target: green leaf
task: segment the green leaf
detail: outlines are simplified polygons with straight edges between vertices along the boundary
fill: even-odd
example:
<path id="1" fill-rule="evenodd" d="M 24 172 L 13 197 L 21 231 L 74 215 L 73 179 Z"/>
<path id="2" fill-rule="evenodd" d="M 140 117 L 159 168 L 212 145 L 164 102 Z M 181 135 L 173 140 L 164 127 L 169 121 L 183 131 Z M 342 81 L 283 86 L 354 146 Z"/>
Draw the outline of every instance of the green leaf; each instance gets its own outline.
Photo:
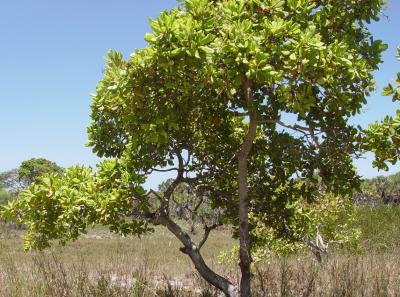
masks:
<path id="1" fill-rule="evenodd" d="M 144 40 L 149 43 L 152 43 L 157 41 L 157 37 L 153 34 L 149 33 L 146 33 L 144 37 Z"/>

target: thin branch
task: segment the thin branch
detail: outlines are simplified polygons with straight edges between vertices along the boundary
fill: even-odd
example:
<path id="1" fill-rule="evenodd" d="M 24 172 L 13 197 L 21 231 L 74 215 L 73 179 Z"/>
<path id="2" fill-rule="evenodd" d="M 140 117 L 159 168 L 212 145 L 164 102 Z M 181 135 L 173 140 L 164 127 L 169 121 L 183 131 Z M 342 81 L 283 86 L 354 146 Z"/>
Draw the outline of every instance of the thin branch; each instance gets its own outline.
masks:
<path id="1" fill-rule="evenodd" d="M 199 243 L 198 245 L 198 249 L 201 250 L 201 249 L 205 243 L 208 239 L 211 232 L 212 231 L 223 224 L 221 222 L 220 223 L 219 221 L 218 223 L 216 223 L 211 226 L 209 226 L 205 225 L 203 238 L 202 239 Z"/>
<path id="2" fill-rule="evenodd" d="M 201 198 L 199 200 L 199 202 L 198 202 L 193 210 L 193 212 L 197 212 L 197 211 L 204 201 L 204 197 L 202 195 Z"/>
<path id="3" fill-rule="evenodd" d="M 174 168 L 164 169 L 151 168 L 151 169 L 140 174 L 137 175 L 140 177 L 144 177 L 149 175 L 153 173 L 154 172 L 169 172 L 176 171 L 180 170 L 178 168 Z"/>
<path id="4" fill-rule="evenodd" d="M 261 120 L 257 122 L 260 124 L 278 124 L 283 127 L 300 132 L 305 133 L 303 132 L 313 133 L 314 135 L 314 130 L 308 127 L 302 126 L 298 124 L 291 125 L 289 124 L 285 124 L 283 121 L 275 119 L 270 119 L 268 120 Z"/>
<path id="5" fill-rule="evenodd" d="M 181 182 L 187 183 L 191 183 L 195 182 L 199 180 L 199 177 L 191 177 L 193 178 L 187 177 L 185 177 L 181 179 Z"/>
<path id="6" fill-rule="evenodd" d="M 184 161 L 180 151 L 177 150 L 176 152 L 178 160 L 178 171 L 177 176 L 175 179 L 169 186 L 164 193 L 164 198 L 161 206 L 164 210 L 168 211 L 168 203 L 172 194 L 177 186 L 181 183 L 184 178 L 183 173 L 184 175 L 185 168 Z"/>
<path id="7" fill-rule="evenodd" d="M 179 171 L 179 170 L 178 168 L 162 169 L 158 169 L 154 168 L 152 169 L 151 169 L 150 173 L 154 172 L 152 171 L 159 172 L 168 172 L 175 171 Z"/>
<path id="8" fill-rule="evenodd" d="M 307 133 L 305 132 L 311 133 L 311 129 L 309 127 L 305 127 L 297 124 L 291 125 L 286 124 L 280 120 L 276 123 L 283 127 L 297 131 L 303 133 Z"/>
<path id="9" fill-rule="evenodd" d="M 306 138 L 307 142 L 311 145 L 313 145 L 319 148 L 320 146 L 318 139 L 315 135 L 316 135 L 314 129 L 296 124 L 292 125 L 286 124 L 280 120 L 264 120 L 266 121 L 262 121 L 262 123 L 275 123 L 283 127 L 303 134 Z"/>

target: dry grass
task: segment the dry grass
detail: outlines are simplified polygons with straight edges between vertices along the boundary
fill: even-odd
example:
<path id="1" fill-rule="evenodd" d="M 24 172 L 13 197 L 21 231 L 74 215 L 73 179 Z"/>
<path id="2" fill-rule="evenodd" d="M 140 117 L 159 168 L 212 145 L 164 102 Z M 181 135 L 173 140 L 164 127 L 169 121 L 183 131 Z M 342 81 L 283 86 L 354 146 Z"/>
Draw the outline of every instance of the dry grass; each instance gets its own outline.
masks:
<path id="1" fill-rule="evenodd" d="M 172 235 L 163 229 L 157 229 L 155 233 L 145 236 L 141 239 L 135 238 L 122 238 L 111 236 L 106 230 L 97 229 L 84 238 L 64 247 L 57 246 L 43 252 L 35 252 L 25 253 L 22 249 L 21 239 L 14 235 L 0 240 L 0 297 L 59 296 L 155 296 L 157 290 L 165 291 L 162 296 L 178 296 L 179 291 L 185 291 L 185 297 L 190 296 L 190 291 L 197 296 L 200 288 L 207 291 L 207 287 L 202 284 L 196 285 L 199 279 L 194 273 L 194 268 L 188 257 L 179 252 L 180 245 Z M 203 254 L 210 266 L 223 274 L 223 267 L 217 263 L 217 256 L 220 251 L 230 249 L 234 242 L 224 230 L 212 235 L 204 247 Z M 3 234 L 6 228 L 2 226 Z"/>
<path id="2" fill-rule="evenodd" d="M 221 296 L 194 273 L 194 269 L 187 257 L 178 251 L 179 245 L 176 239 L 163 229 L 158 229 L 155 233 L 139 239 L 133 238 L 122 239 L 110 236 L 106 230 L 100 229 L 85 238 L 64 247 L 56 247 L 44 252 L 23 253 L 20 238 L 9 238 L 0 240 L 0 297 L 32 297 L 36 296 L 63 297 L 110 297 L 148 297 L 153 296 L 168 297 L 189 297 L 200 296 L 204 297 Z M 375 297 L 386 296 L 395 297 L 400 296 L 400 250 L 397 248 L 390 251 L 370 251 L 363 255 L 351 255 L 339 254 L 331 255 L 326 263 L 321 267 L 310 255 L 293 256 L 286 259 L 273 259 L 257 264 L 254 268 L 254 296 L 282 296 L 349 297 L 368 296 Z M 229 250 L 234 243 L 226 231 L 217 231 L 212 235 L 203 252 L 208 263 L 215 269 L 236 283 L 238 274 L 235 267 L 228 269 L 217 263 L 217 255 L 223 250 Z"/>
<path id="3" fill-rule="evenodd" d="M 367 296 L 376 297 L 391 296 L 395 297 L 400 296 L 400 259 L 398 251 L 395 253 L 389 253 L 361 255 L 331 255 L 327 262 L 322 265 L 318 264 L 311 256 L 292 257 L 288 259 L 275 259 L 267 263 L 261 263 L 256 268 L 255 279 L 257 291 L 257 296 L 297 296 L 356 297 Z"/>

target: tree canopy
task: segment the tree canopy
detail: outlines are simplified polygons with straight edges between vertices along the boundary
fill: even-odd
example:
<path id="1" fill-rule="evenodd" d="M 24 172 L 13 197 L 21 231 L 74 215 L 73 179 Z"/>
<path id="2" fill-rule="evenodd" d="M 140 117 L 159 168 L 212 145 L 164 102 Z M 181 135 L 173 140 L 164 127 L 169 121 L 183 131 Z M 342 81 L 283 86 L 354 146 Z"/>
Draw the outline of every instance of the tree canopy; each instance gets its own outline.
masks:
<path id="1" fill-rule="evenodd" d="M 387 47 L 382 41 L 373 39 L 366 23 L 378 20 L 383 0 L 364 1 L 334 0 L 228 0 L 224 1 L 185 0 L 178 8 L 162 12 L 158 18 L 150 21 L 152 32 L 145 36 L 148 46 L 133 53 L 128 60 L 124 60 L 121 53 L 114 51 L 109 53 L 104 76 L 93 95 L 91 123 L 88 129 L 89 144 L 98 156 L 113 159 L 101 163 L 96 173 L 86 168 L 76 167 L 67 171 L 65 179 L 52 175 L 39 179 L 39 183 L 21 194 L 21 199 L 6 210 L 7 215 L 28 223 L 27 247 L 46 247 L 52 239 L 68 240 L 76 238 L 91 223 L 100 222 L 110 226 L 111 230 L 124 234 L 141 234 L 149 230 L 149 224 L 164 225 L 183 243 L 182 251 L 190 256 L 199 273 L 228 296 L 235 296 L 233 285 L 210 270 L 205 264 L 199 251 L 204 242 L 195 245 L 187 234 L 169 216 L 169 203 L 176 188 L 183 183 L 190 185 L 198 197 L 207 196 L 213 207 L 222 211 L 222 221 L 233 225 L 240 242 L 241 296 L 251 296 L 250 281 L 251 252 L 260 242 L 264 245 L 279 240 L 298 243 L 319 232 L 331 218 L 312 214 L 316 208 L 326 215 L 328 209 L 339 209 L 360 182 L 351 160 L 361 152 L 359 130 L 348 121 L 360 112 L 374 86 L 373 74 L 381 61 L 381 54 Z M 144 191 L 142 185 L 150 174 L 159 171 L 176 171 L 176 178 L 160 193 Z M 205 226 L 204 241 L 217 223 Z M 155 205 L 150 202 L 153 195 L 159 200 Z"/>
<path id="2" fill-rule="evenodd" d="M 45 174 L 52 173 L 59 174 L 61 175 L 64 171 L 64 169 L 58 165 L 56 163 L 43 158 L 33 158 L 22 162 L 18 170 L 18 174 L 19 180 L 23 181 L 26 184 L 30 184 L 36 182 L 39 177 Z"/>

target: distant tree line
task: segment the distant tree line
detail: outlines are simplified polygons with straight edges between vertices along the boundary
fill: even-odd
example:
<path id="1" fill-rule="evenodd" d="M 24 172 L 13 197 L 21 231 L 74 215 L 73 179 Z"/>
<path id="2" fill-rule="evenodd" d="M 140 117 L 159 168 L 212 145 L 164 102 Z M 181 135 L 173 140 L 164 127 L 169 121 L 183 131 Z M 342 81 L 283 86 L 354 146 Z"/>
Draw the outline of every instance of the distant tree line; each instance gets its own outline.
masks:
<path id="1" fill-rule="evenodd" d="M 386 176 L 378 176 L 371 179 L 367 179 L 362 182 L 360 191 L 353 195 L 353 202 L 360 204 L 376 205 L 377 204 L 400 204 L 400 172 L 392 175 Z"/>

